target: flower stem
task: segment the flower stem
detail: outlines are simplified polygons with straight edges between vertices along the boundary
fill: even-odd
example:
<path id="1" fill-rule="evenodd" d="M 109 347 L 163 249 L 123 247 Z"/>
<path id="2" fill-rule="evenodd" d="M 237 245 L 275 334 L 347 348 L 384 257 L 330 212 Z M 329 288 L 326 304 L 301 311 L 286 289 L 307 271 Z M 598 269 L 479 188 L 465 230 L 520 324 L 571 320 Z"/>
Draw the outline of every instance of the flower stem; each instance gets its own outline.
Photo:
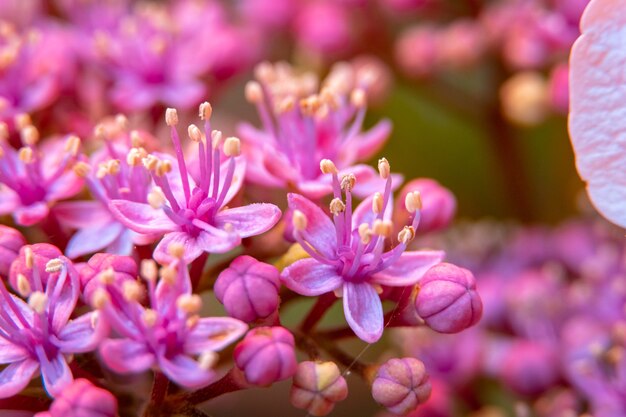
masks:
<path id="1" fill-rule="evenodd" d="M 239 369 L 233 367 L 224 377 L 212 384 L 206 387 L 191 393 L 183 395 L 182 400 L 188 404 L 197 405 L 224 394 L 237 391 L 249 387 Z"/>
<path id="2" fill-rule="evenodd" d="M 156 371 L 154 375 L 154 379 L 151 396 L 151 406 L 158 406 L 163 403 L 168 391 L 169 385 L 169 380 L 162 372 Z"/>
<path id="3" fill-rule="evenodd" d="M 209 253 L 205 252 L 192 262 L 190 272 L 190 276 L 193 290 L 197 289 L 198 286 L 202 277 L 202 273 L 205 265 L 208 259 Z"/>
<path id="4" fill-rule="evenodd" d="M 319 297 L 307 316 L 305 318 L 299 328 L 303 333 L 307 333 L 315 327 L 315 326 L 321 319 L 326 312 L 334 303 L 337 299 L 334 294 L 330 293 L 326 293 Z"/>

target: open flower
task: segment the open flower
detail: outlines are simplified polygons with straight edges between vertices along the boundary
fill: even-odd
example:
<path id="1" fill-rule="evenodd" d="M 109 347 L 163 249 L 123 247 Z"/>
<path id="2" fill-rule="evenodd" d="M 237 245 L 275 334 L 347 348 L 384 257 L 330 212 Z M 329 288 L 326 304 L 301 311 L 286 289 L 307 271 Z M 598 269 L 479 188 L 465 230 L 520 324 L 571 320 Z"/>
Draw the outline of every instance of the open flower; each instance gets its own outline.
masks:
<path id="1" fill-rule="evenodd" d="M 370 73 L 358 73 L 347 63 L 337 64 L 325 80 L 319 93 L 317 77 L 311 73 L 298 74 L 286 63 L 271 64 L 263 63 L 258 66 L 256 72 L 258 81 L 250 81 L 246 88 L 246 99 L 256 105 L 263 128 L 257 129 L 248 124 L 241 124 L 239 133 L 244 142 L 244 150 L 248 163 L 246 177 L 248 181 L 266 186 L 284 188 L 292 186 L 309 198 L 316 199 L 332 193 L 331 178 L 321 175 L 318 169 L 321 159 L 335 160 L 341 175 L 351 173 L 359 180 L 355 193 L 364 197 L 381 183 L 374 170 L 366 165 L 355 163 L 372 157 L 382 146 L 390 134 L 392 124 L 387 120 L 383 120 L 366 132 L 361 131 L 367 107 L 367 89 L 374 81 Z"/>
<path id="2" fill-rule="evenodd" d="M 155 250 L 154 257 L 158 261 L 165 264 L 170 260 L 166 249 L 173 243 L 185 245 L 185 262 L 193 261 L 204 252 L 226 252 L 237 246 L 243 238 L 263 233 L 275 225 L 281 214 L 280 210 L 273 204 L 251 204 L 243 207 L 229 208 L 225 207 L 241 187 L 243 176 L 243 161 L 239 158 L 240 152 L 239 139 L 231 137 L 222 142 L 222 133 L 210 129 L 211 105 L 204 102 L 200 107 L 200 114 L 205 122 L 205 136 L 194 124 L 189 127 L 189 137 L 198 144 L 199 180 L 195 181 L 189 176 L 176 126 L 178 122 L 177 110 L 167 109 L 166 122 L 170 126 L 177 159 L 175 163 L 155 155 L 148 155 L 143 160 L 144 167 L 150 172 L 157 187 L 152 189 L 147 198 L 149 204 L 125 199 L 115 199 L 110 202 L 109 207 L 118 220 L 131 229 L 143 234 L 166 234 Z M 178 167 L 179 175 L 171 173 L 174 166 Z M 207 138 L 211 139 L 211 148 L 207 147 Z M 227 158 L 222 161 L 222 153 Z"/>
<path id="3" fill-rule="evenodd" d="M 0 215 L 12 213 L 15 222 L 23 226 L 29 226 L 37 223 L 47 217 L 49 210 L 49 206 L 58 200 L 70 197 L 78 193 L 83 185 L 83 180 L 71 170 L 74 164 L 80 143 L 80 138 L 71 135 L 64 139 L 60 138 L 50 139 L 39 145 L 39 131 L 27 122 L 21 131 L 22 148 L 15 150 L 7 142 L 7 128 L 5 124 L 0 125 Z"/>
<path id="4" fill-rule="evenodd" d="M 185 387 L 194 388 L 206 385 L 216 376 L 211 369 L 218 357 L 215 352 L 229 345 L 246 332 L 247 324 L 232 318 L 200 318 L 198 314 L 202 306 L 200 297 L 191 293 L 191 282 L 183 254 L 184 250 L 181 245 L 174 244 L 169 247 L 173 261 L 160 270 L 161 279 L 157 282 L 157 267 L 153 261 L 143 261 L 142 274 L 147 281 L 148 307 L 140 303 L 145 290 L 138 281 L 125 281 L 119 286 L 111 273 L 104 272 L 100 278 L 102 286 L 93 293 L 92 302 L 123 338 L 106 340 L 101 344 L 100 352 L 106 365 L 114 371 L 120 373 L 139 373 L 156 366 L 171 380 Z"/>
<path id="5" fill-rule="evenodd" d="M 330 204 L 330 210 L 333 216 L 332 222 L 318 206 L 298 194 L 288 194 L 288 205 L 293 212 L 294 238 L 311 257 L 297 261 L 284 270 L 281 277 L 287 287 L 302 295 L 315 296 L 334 291 L 343 296 L 344 313 L 348 323 L 358 337 L 367 342 L 375 342 L 381 337 L 383 330 L 383 311 L 378 292 L 382 285 L 403 287 L 415 284 L 430 267 L 442 261 L 444 253 L 440 251 L 405 251 L 407 245 L 414 237 L 419 221 L 421 204 L 418 192 L 407 194 L 406 209 L 413 214 L 411 225 L 404 228 L 398 235 L 398 245 L 386 251 L 385 240 L 390 237 L 393 226 L 389 219 L 391 212 L 391 179 L 388 162 L 383 158 L 379 162 L 380 175 L 386 182 L 384 193 L 376 193 L 366 199 L 353 211 L 352 206 L 352 190 L 355 184 L 354 175 L 345 175 L 340 182 L 334 163 L 324 159 L 321 164 L 322 172 L 331 174 L 335 197 Z M 345 201 L 341 198 L 344 191 Z"/>
<path id="6" fill-rule="evenodd" d="M 130 255 L 134 245 L 144 245 L 152 242 L 160 236 L 138 233 L 128 228 L 114 217 L 109 210 L 109 201 L 122 198 L 136 202 L 147 203 L 147 195 L 153 183 L 150 173 L 143 168 L 141 160 L 148 155 L 143 146 L 145 141 L 151 138 L 144 132 L 135 131 L 127 132 L 127 120 L 122 116 L 118 116 L 113 124 L 107 125 L 102 124 L 95 127 L 96 138 L 105 142 L 104 148 L 93 155 L 88 163 L 81 161 L 76 164 L 74 171 L 85 179 L 86 184 L 95 200 L 68 201 L 57 204 L 52 210 L 61 223 L 77 231 L 69 241 L 66 250 L 66 256 L 73 258 L 104 250 L 109 253 L 124 255 Z"/>
<path id="7" fill-rule="evenodd" d="M 36 246 L 24 246 L 20 252 L 20 257 L 13 264 L 20 264 L 11 270 L 11 275 L 15 284 L 14 288 L 27 302 L 7 291 L 4 282 L 0 281 L 0 297 L 3 307 L 0 313 L 0 363 L 8 365 L 0 372 L 0 398 L 10 397 L 17 394 L 28 385 L 31 379 L 37 372 L 41 373 L 44 386 L 50 396 L 55 397 L 72 382 L 73 378 L 66 359 L 70 355 L 94 350 L 108 330 L 107 323 L 100 319 L 97 312 L 88 313 L 69 321 L 75 307 L 80 293 L 79 277 L 70 260 L 62 256 L 58 249 L 50 245 L 41 244 Z M 48 258 L 52 254 L 57 254 L 59 257 Z M 22 269 L 30 275 L 19 273 Z M 42 268 L 41 262 L 48 259 Z"/>

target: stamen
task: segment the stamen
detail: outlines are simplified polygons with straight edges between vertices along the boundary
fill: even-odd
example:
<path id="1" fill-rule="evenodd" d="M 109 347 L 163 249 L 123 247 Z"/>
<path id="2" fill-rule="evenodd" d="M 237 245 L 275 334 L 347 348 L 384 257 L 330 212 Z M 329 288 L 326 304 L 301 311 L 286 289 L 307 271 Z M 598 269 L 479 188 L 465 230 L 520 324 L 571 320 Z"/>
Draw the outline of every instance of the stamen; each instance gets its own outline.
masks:
<path id="1" fill-rule="evenodd" d="M 29 296 L 28 302 L 29 306 L 38 314 L 42 314 L 45 310 L 48 302 L 48 297 L 43 292 L 39 291 L 35 291 Z"/>
<path id="2" fill-rule="evenodd" d="M 108 136 L 106 128 L 105 126 L 101 124 L 97 124 L 94 128 L 94 135 L 97 140 L 102 141 L 107 141 L 109 138 L 109 134 Z"/>
<path id="3" fill-rule="evenodd" d="M 23 147 L 19 149 L 18 153 L 18 157 L 23 163 L 28 164 L 32 163 L 33 161 L 33 152 L 32 148 L 28 147 Z"/>
<path id="4" fill-rule="evenodd" d="M 219 359 L 218 354 L 212 351 L 207 351 L 202 353 L 198 359 L 199 367 L 205 371 L 213 368 L 217 363 Z"/>
<path id="5" fill-rule="evenodd" d="M 176 109 L 172 108 L 167 108 L 165 113 L 165 117 L 166 123 L 168 126 L 173 127 L 177 125 L 179 121 L 178 116 Z"/>
<path id="6" fill-rule="evenodd" d="M 28 269 L 32 269 L 34 264 L 34 255 L 32 250 L 31 247 L 26 247 L 24 250 L 25 264 Z"/>
<path id="7" fill-rule="evenodd" d="M 341 189 L 347 192 L 351 192 L 354 187 L 356 182 L 356 178 L 355 175 L 350 173 L 342 177 L 341 182 Z"/>
<path id="8" fill-rule="evenodd" d="M 183 294 L 177 298 L 176 303 L 177 307 L 182 311 L 188 314 L 193 314 L 199 312 L 202 307 L 202 301 L 199 295 L 195 294 Z"/>
<path id="9" fill-rule="evenodd" d="M 356 88 L 358 89 L 353 90 L 350 97 L 352 105 L 357 108 L 364 108 L 367 104 L 367 98 L 366 94 L 364 90 L 360 88 Z"/>
<path id="10" fill-rule="evenodd" d="M 21 274 L 18 274 L 17 279 L 17 288 L 19 295 L 23 297 L 24 298 L 28 297 L 32 291 L 30 284 L 28 280 L 25 275 Z"/>
<path id="11" fill-rule="evenodd" d="M 329 159 L 322 159 L 320 162 L 320 169 L 323 174 L 337 174 L 337 169 L 334 163 Z"/>
<path id="12" fill-rule="evenodd" d="M 67 139 L 65 144 L 64 149 L 67 152 L 72 156 L 76 156 L 78 154 L 80 147 L 81 142 L 79 137 L 75 135 L 70 135 Z"/>
<path id="13" fill-rule="evenodd" d="M 373 233 L 380 236 L 385 237 L 390 237 L 393 229 L 393 224 L 391 221 L 387 220 L 375 219 L 373 223 Z"/>
<path id="14" fill-rule="evenodd" d="M 185 323 L 186 327 L 190 329 L 196 326 L 200 319 L 199 315 L 193 315 L 189 317 L 188 317 Z"/>
<path id="15" fill-rule="evenodd" d="M 124 132 L 128 130 L 129 123 L 128 119 L 125 115 L 121 114 L 117 114 L 115 117 L 115 123 L 119 130 L 123 132 Z"/>
<path id="16" fill-rule="evenodd" d="M 9 136 L 9 132 L 8 125 L 4 122 L 0 122 L 0 141 L 7 140 Z"/>
<path id="17" fill-rule="evenodd" d="M 382 212 L 384 203 L 382 194 L 380 192 L 376 192 L 373 197 L 372 204 L 372 210 L 374 214 L 379 214 Z"/>
<path id="18" fill-rule="evenodd" d="M 55 258 L 48 261 L 45 266 L 45 271 L 48 273 L 55 273 L 61 271 L 64 265 L 64 261 L 58 258 Z"/>
<path id="19" fill-rule="evenodd" d="M 177 276 L 177 272 L 175 268 L 168 266 L 160 268 L 160 278 L 165 282 L 170 285 L 173 285 L 176 281 Z"/>
<path id="20" fill-rule="evenodd" d="M 144 140 L 140 133 L 136 130 L 131 130 L 130 135 L 131 146 L 135 148 L 139 148 L 142 147 L 145 141 Z"/>
<path id="21" fill-rule="evenodd" d="M 196 125 L 192 124 L 188 126 L 188 135 L 192 141 L 196 142 L 197 143 L 201 141 L 202 139 L 202 134 L 200 130 Z"/>
<path id="22" fill-rule="evenodd" d="M 155 156 L 151 154 L 150 154 L 141 160 L 145 168 L 150 171 L 154 171 L 155 170 L 158 163 L 159 163 L 159 159 Z"/>
<path id="23" fill-rule="evenodd" d="M 73 167 L 73 171 L 78 177 L 85 178 L 88 176 L 91 171 L 91 166 L 83 161 L 79 161 L 75 163 Z"/>
<path id="24" fill-rule="evenodd" d="M 403 244 L 406 245 L 412 241 L 414 239 L 415 235 L 415 229 L 411 226 L 405 226 L 402 231 L 401 230 L 398 234 L 398 241 Z"/>
<path id="25" fill-rule="evenodd" d="M 169 255 L 177 259 L 181 259 L 184 257 L 185 249 L 183 245 L 179 243 L 172 243 L 168 246 L 167 250 Z"/>
<path id="26" fill-rule="evenodd" d="M 212 144 L 212 148 L 215 149 L 219 148 L 220 143 L 221 145 L 222 139 L 222 132 L 218 130 L 213 130 L 211 133 Z"/>
<path id="27" fill-rule="evenodd" d="M 335 198 L 331 201 L 329 209 L 331 213 L 336 216 L 345 211 L 346 207 L 342 200 L 339 198 Z"/>
<path id="28" fill-rule="evenodd" d="M 204 102 L 200 104 L 199 109 L 199 116 L 201 120 L 205 120 L 205 121 L 210 119 L 212 114 L 212 107 L 210 103 L 208 102 Z"/>
<path id="29" fill-rule="evenodd" d="M 142 315 L 142 319 L 146 326 L 148 327 L 152 327 L 155 325 L 158 318 L 158 313 L 154 310 L 149 308 L 144 311 Z"/>
<path id="30" fill-rule="evenodd" d="M 158 274 L 157 266 L 155 261 L 151 259 L 145 259 L 141 261 L 140 268 L 140 272 L 141 276 L 145 279 L 150 282 L 155 282 L 157 278 Z"/>
<path id="31" fill-rule="evenodd" d="M 358 230 L 359 235 L 362 243 L 364 244 L 368 244 L 371 240 L 372 235 L 372 231 L 367 223 L 363 223 L 359 225 Z"/>
<path id="32" fill-rule="evenodd" d="M 107 291 L 102 288 L 97 288 L 94 292 L 91 301 L 91 303 L 94 308 L 99 310 L 104 308 L 110 301 L 110 297 Z"/>
<path id="33" fill-rule="evenodd" d="M 123 283 L 122 290 L 123 296 L 126 301 L 139 301 L 143 294 L 143 287 L 136 281 L 126 281 Z"/>
<path id="34" fill-rule="evenodd" d="M 408 193 L 405 198 L 405 206 L 408 212 L 412 214 L 421 209 L 422 205 L 421 196 L 419 191 L 414 191 Z"/>
<path id="35" fill-rule="evenodd" d="M 154 186 L 147 196 L 147 201 L 150 206 L 155 209 L 159 209 L 162 208 L 166 201 L 166 198 L 161 188 L 157 186 Z"/>
<path id="36" fill-rule="evenodd" d="M 23 128 L 20 132 L 21 139 L 22 143 L 26 146 L 32 146 L 36 144 L 40 139 L 40 135 L 38 130 L 35 126 L 29 125 Z"/>
<path id="37" fill-rule="evenodd" d="M 303 231 L 307 228 L 308 222 L 306 215 L 302 212 L 298 210 L 295 210 L 293 214 L 292 222 L 293 222 L 294 229 L 297 231 Z"/>
<path id="38" fill-rule="evenodd" d="M 164 161 L 159 161 L 156 166 L 154 172 L 157 177 L 161 177 L 172 171 L 172 167 L 171 162 L 167 160 L 162 160 Z"/>
<path id="39" fill-rule="evenodd" d="M 126 161 L 129 166 L 137 166 L 141 164 L 143 159 L 147 158 L 148 155 L 144 148 L 138 147 L 134 147 L 129 150 L 127 156 Z"/>
<path id="40" fill-rule="evenodd" d="M 231 157 L 238 157 L 241 153 L 241 144 L 239 139 L 235 137 L 229 137 L 225 140 L 223 149 L 226 156 Z"/>
<path id="41" fill-rule="evenodd" d="M 102 284 L 109 285 L 113 284 L 115 279 L 115 275 L 114 271 L 112 267 L 109 267 L 104 270 L 98 274 L 97 278 Z"/>
<path id="42" fill-rule="evenodd" d="M 261 85 L 255 81 L 250 81 L 246 84 L 245 91 L 245 96 L 247 101 L 253 104 L 256 104 L 263 100 L 263 94 Z"/>
<path id="43" fill-rule="evenodd" d="M 25 113 L 21 113 L 17 115 L 16 115 L 14 119 L 15 124 L 17 129 L 21 130 L 32 124 L 32 121 L 31 116 Z"/>
<path id="44" fill-rule="evenodd" d="M 378 162 L 378 167 L 379 173 L 381 178 L 386 179 L 389 177 L 390 173 L 390 165 L 386 158 L 380 158 Z"/>

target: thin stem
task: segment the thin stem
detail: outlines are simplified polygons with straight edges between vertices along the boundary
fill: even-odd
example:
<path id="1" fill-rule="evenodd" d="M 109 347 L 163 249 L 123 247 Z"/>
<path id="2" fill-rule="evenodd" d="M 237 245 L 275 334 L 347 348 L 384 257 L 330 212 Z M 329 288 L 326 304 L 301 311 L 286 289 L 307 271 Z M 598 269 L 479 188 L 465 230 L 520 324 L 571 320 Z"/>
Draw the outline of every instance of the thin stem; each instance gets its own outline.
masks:
<path id="1" fill-rule="evenodd" d="M 155 371 L 154 375 L 154 379 L 151 396 L 151 406 L 158 406 L 162 404 L 167 394 L 169 386 L 169 380 L 163 373 L 159 371 Z"/>
<path id="2" fill-rule="evenodd" d="M 214 383 L 206 387 L 191 393 L 182 395 L 181 399 L 185 402 L 192 405 L 197 405 L 224 394 L 237 391 L 248 387 L 244 377 L 238 369 L 234 367 L 223 377 Z"/>
<path id="3" fill-rule="evenodd" d="M 337 299 L 334 294 L 330 293 L 326 293 L 318 298 L 316 302 L 308 314 L 303 321 L 299 328 L 304 334 L 310 332 L 321 319 L 326 312 L 334 303 Z"/>
<path id="4" fill-rule="evenodd" d="M 193 290 L 197 289 L 198 286 L 201 280 L 204 267 L 208 259 L 209 255 L 206 251 L 199 257 L 193 261 L 190 270 L 190 276 Z"/>

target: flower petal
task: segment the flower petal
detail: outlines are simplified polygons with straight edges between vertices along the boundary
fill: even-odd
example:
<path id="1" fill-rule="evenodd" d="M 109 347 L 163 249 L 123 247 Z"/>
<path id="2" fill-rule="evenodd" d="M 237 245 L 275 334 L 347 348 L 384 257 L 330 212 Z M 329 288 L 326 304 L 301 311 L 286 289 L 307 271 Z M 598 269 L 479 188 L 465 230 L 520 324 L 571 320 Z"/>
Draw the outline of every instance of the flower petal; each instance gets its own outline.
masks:
<path id="1" fill-rule="evenodd" d="M 145 344 L 129 339 L 107 339 L 100 344 L 100 353 L 104 362 L 109 368 L 118 373 L 139 373 L 147 370 L 155 363 L 155 356 L 147 350 Z"/>
<path id="2" fill-rule="evenodd" d="M 240 237 L 234 233 L 228 233 L 205 224 L 207 230 L 200 232 L 195 238 L 184 232 L 174 232 L 166 234 L 156 247 L 153 256 L 156 261 L 163 264 L 169 263 L 172 260 L 167 248 L 173 243 L 180 244 L 185 248 L 184 261 L 189 264 L 204 252 L 221 253 L 227 252 L 237 246 L 240 242 Z"/>
<path id="3" fill-rule="evenodd" d="M 392 286 L 405 286 L 412 285 L 418 282 L 424 274 L 433 266 L 443 261 L 446 252 L 440 251 L 407 251 L 402 254 L 398 260 L 389 267 L 375 274 L 371 278 L 371 282 L 383 285 Z"/>
<path id="4" fill-rule="evenodd" d="M 317 296 L 334 290 L 340 287 L 343 282 L 343 278 L 338 274 L 334 266 L 326 265 L 321 263 L 315 259 L 307 258 L 295 262 L 283 270 L 281 275 L 281 279 L 286 286 L 293 291 L 299 294 L 309 296 Z"/>
<path id="5" fill-rule="evenodd" d="M 209 370 L 202 369 L 198 362 L 188 356 L 182 355 L 178 355 L 171 359 L 163 357 L 159 357 L 158 362 L 161 369 L 168 378 L 180 385 L 187 388 L 199 388 L 207 385 L 215 378 L 215 373 Z"/>
<path id="6" fill-rule="evenodd" d="M 67 226 L 75 229 L 92 227 L 98 224 L 105 224 L 113 219 L 107 208 L 99 201 L 67 201 L 56 204 L 53 209 L 53 212 L 61 223 Z"/>
<path id="7" fill-rule="evenodd" d="M 112 219 L 111 222 L 93 227 L 81 229 L 73 235 L 69 242 L 65 252 L 67 257 L 74 258 L 99 251 L 110 245 L 124 232 L 125 227 L 120 223 Z"/>
<path id="8" fill-rule="evenodd" d="M 0 338 L 0 364 L 6 364 L 21 361 L 26 359 L 29 357 L 29 353 L 25 349 L 20 346 L 13 343 L 1 337 Z"/>
<path id="9" fill-rule="evenodd" d="M 40 364 L 43 383 L 46 390 L 51 397 L 55 397 L 62 393 L 63 389 L 69 385 L 70 385 L 73 380 L 73 376 L 71 371 L 64 356 L 60 353 L 50 361 L 42 360 L 41 356 L 46 356 L 45 352 L 43 355 L 40 355 Z"/>
<path id="10" fill-rule="evenodd" d="M 103 338 L 108 334 L 109 328 L 107 321 L 99 316 L 98 311 L 85 314 L 76 319 L 71 320 L 60 332 L 55 343 L 64 353 L 79 353 L 88 352 L 94 350 Z"/>
<path id="11" fill-rule="evenodd" d="M 206 318 L 201 318 L 188 335 L 185 344 L 185 351 L 190 354 L 200 354 L 207 351 L 217 351 L 222 349 L 232 343 L 243 335 L 248 330 L 248 326 L 242 321 L 228 317 L 210 317 Z"/>
<path id="12" fill-rule="evenodd" d="M 368 160 L 381 149 L 384 144 L 391 134 L 392 126 L 391 122 L 385 118 L 379 122 L 368 131 L 354 137 L 355 138 L 344 145 L 347 146 L 349 142 L 351 148 L 353 146 L 356 151 L 355 160 L 360 161 Z"/>
<path id="13" fill-rule="evenodd" d="M 7 214 L 13 212 L 16 208 L 20 204 L 19 197 L 15 192 L 4 185 L 0 183 L 0 215 Z"/>
<path id="14" fill-rule="evenodd" d="M 344 314 L 349 325 L 358 337 L 364 341 L 371 343 L 378 341 L 382 335 L 383 331 L 383 315 L 382 304 L 376 291 L 369 283 L 356 283 L 346 282 L 343 287 L 343 298 Z"/>
<path id="15" fill-rule="evenodd" d="M 28 206 L 23 206 L 17 207 L 13 213 L 13 217 L 16 223 L 23 226 L 30 226 L 35 224 L 47 217 L 49 212 L 49 208 L 45 202 L 38 202 Z"/>
<path id="16" fill-rule="evenodd" d="M 273 204 L 257 203 L 221 211 L 215 216 L 215 226 L 221 229 L 225 229 L 227 224 L 231 225 L 234 232 L 243 238 L 257 235 L 265 232 L 272 228 L 277 223 L 281 216 L 281 212 L 279 208 Z"/>
<path id="17" fill-rule="evenodd" d="M 140 203 L 124 200 L 112 200 L 109 204 L 109 208 L 116 219 L 134 231 L 141 233 L 163 233 L 173 231 L 177 229 L 177 225 L 169 219 L 163 210 L 155 209 L 148 204 Z"/>
<path id="18" fill-rule="evenodd" d="M 626 15 L 623 1 L 593 1 L 585 11 L 581 21 L 582 35 L 573 46 L 570 62 L 570 104 L 569 130 L 576 157 L 576 165 L 581 178 L 587 182 L 587 191 L 595 207 L 608 219 L 622 227 L 626 227 L 626 183 L 624 179 L 624 167 L 626 163 L 626 134 L 626 119 L 623 115 L 626 111 L 626 102 L 623 98 L 623 90 L 624 84 L 623 69 L 626 64 L 626 49 L 623 42 L 626 25 Z"/>
<path id="19" fill-rule="evenodd" d="M 298 194 L 290 193 L 288 196 L 288 205 L 291 210 L 299 210 L 307 217 L 307 226 L 304 232 L 306 236 L 306 240 L 325 257 L 331 259 L 336 259 L 337 238 L 334 224 L 326 213 L 315 204 L 306 198 Z"/>
<path id="20" fill-rule="evenodd" d="M 39 367 L 39 363 L 31 359 L 27 359 L 22 361 L 11 363 L 0 372 L 0 398 L 9 398 L 21 392 L 29 383 L 38 369 Z"/>

